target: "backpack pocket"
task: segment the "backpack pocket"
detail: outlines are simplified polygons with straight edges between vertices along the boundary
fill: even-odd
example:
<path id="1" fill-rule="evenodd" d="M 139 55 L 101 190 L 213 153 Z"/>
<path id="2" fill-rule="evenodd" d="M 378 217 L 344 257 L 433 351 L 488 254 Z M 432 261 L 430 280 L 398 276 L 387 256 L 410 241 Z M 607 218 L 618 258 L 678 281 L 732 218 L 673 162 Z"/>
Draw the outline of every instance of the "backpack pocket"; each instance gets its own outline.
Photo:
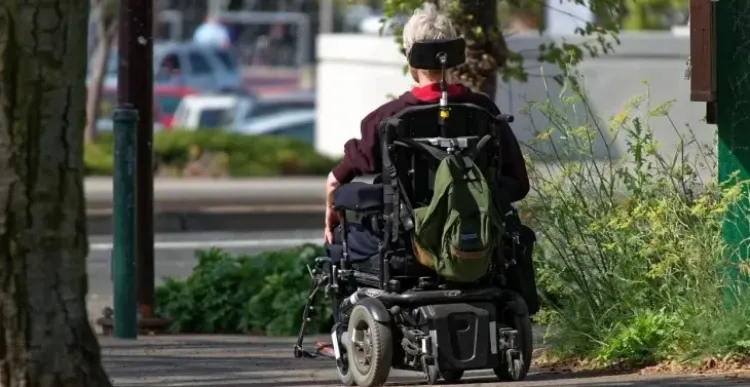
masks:
<path id="1" fill-rule="evenodd" d="M 488 221 L 479 215 L 460 217 L 458 213 L 454 212 L 446 225 L 443 254 L 436 268 L 439 274 L 451 280 L 459 282 L 473 282 L 487 274 L 492 250 L 491 244 L 486 240 L 483 231 L 487 226 L 482 224 Z"/>
<path id="2" fill-rule="evenodd" d="M 462 259 L 483 259 L 487 257 L 488 243 L 484 239 L 482 231 L 485 227 L 482 226 L 483 221 L 482 217 L 478 214 L 467 217 L 463 217 L 457 216 L 451 229 L 450 238 L 450 252 L 454 257 Z"/>

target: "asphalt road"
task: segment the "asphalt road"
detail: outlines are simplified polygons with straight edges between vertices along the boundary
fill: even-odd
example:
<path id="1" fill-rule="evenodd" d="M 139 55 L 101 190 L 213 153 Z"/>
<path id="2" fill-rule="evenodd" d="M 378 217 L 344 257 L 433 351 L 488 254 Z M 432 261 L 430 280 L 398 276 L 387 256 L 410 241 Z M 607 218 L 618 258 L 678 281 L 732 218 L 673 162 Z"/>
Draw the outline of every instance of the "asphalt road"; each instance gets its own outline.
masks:
<path id="1" fill-rule="evenodd" d="M 184 278 L 189 275 L 196 262 L 194 255 L 195 250 L 208 248 L 214 246 L 233 253 L 242 254 L 251 254 L 269 250 L 276 250 L 296 246 L 303 243 L 322 243 L 322 230 L 294 230 L 290 231 L 228 233 L 191 233 L 159 234 L 155 235 L 155 275 L 157 284 L 161 283 L 163 277 Z M 112 306 L 111 256 L 112 250 L 112 236 L 91 236 L 90 241 L 90 252 L 88 260 L 89 290 L 88 303 L 89 316 L 92 321 L 101 316 L 101 312 L 105 306 Z"/>

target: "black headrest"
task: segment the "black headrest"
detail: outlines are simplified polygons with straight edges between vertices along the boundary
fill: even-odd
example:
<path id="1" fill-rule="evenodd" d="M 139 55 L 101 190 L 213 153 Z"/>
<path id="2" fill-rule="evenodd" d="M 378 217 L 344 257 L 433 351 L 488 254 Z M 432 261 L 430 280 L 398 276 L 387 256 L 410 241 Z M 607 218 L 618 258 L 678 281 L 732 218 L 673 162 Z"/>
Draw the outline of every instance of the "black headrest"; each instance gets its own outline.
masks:
<path id="1" fill-rule="evenodd" d="M 465 40 L 459 37 L 454 39 L 446 40 L 434 40 L 414 42 L 408 55 L 408 61 L 410 66 L 417 69 L 432 70 L 437 70 L 442 68 L 440 57 L 444 57 L 446 69 L 458 66 L 465 62 Z"/>

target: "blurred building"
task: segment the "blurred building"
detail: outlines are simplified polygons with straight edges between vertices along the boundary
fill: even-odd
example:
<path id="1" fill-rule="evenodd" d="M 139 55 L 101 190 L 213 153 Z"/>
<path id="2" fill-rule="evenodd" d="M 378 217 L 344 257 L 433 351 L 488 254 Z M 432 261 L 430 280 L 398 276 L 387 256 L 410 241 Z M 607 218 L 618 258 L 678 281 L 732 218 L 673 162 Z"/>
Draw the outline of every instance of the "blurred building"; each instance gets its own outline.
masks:
<path id="1" fill-rule="evenodd" d="M 546 15 L 546 33 L 555 36 L 576 35 L 576 28 L 585 28 L 587 24 L 594 21 L 594 16 L 586 0 L 583 4 L 578 4 L 572 1 L 547 0 Z"/>

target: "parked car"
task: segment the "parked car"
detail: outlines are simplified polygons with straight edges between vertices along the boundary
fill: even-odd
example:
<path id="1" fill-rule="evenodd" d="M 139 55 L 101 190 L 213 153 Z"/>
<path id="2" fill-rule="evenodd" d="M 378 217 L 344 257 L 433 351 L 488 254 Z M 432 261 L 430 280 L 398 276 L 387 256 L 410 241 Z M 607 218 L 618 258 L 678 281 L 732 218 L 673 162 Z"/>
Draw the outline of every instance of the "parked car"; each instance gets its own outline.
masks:
<path id="1" fill-rule="evenodd" d="M 236 127 L 245 125 L 260 117 L 291 111 L 315 109 L 315 95 L 314 91 L 303 91 L 267 97 L 240 99 L 231 114 L 232 120 L 230 127 Z"/>
<path id="2" fill-rule="evenodd" d="M 153 100 L 154 104 L 153 119 L 166 130 L 170 129 L 173 116 L 183 97 L 195 94 L 195 90 L 186 87 L 162 85 L 158 85 L 153 88 L 154 93 Z M 100 104 L 100 117 L 105 121 L 111 117 L 113 109 L 117 107 L 117 90 L 112 88 L 105 87 L 102 91 L 102 98 Z"/>
<path id="3" fill-rule="evenodd" d="M 236 54 L 232 49 L 189 43 L 165 42 L 154 43 L 153 54 L 154 85 L 166 85 L 187 87 L 198 91 L 215 90 L 236 90 L 241 84 L 241 73 Z M 107 87 L 115 88 L 117 84 L 118 63 L 119 63 L 117 51 L 113 50 L 110 55 L 105 81 Z"/>
<path id="4" fill-rule="evenodd" d="M 248 97 L 242 97 L 235 95 L 191 95 L 183 98 L 175 112 L 172 122 L 172 127 L 185 130 L 212 129 L 222 128 L 226 127 L 231 120 L 229 116 L 237 104 L 238 99 Z"/>
<path id="5" fill-rule="evenodd" d="M 234 128 L 233 132 L 252 135 L 271 135 L 286 136 L 296 138 L 310 144 L 314 144 L 315 132 L 315 125 L 316 113 L 314 109 L 306 109 L 302 110 L 289 111 L 258 117 L 246 124 Z"/>
<path id="6" fill-rule="evenodd" d="M 282 113 L 287 111 L 314 110 L 315 106 L 314 92 L 301 92 L 271 97 L 260 98 L 247 94 L 218 95 L 214 94 L 191 95 L 183 98 L 175 114 L 172 126 L 190 130 L 198 129 L 223 128 L 230 130 L 252 123 L 258 118 Z"/>
<path id="7" fill-rule="evenodd" d="M 183 98 L 187 96 L 196 94 L 196 91 L 189 87 L 161 85 L 156 85 L 154 88 L 154 102 L 159 116 L 153 118 L 163 125 L 166 130 L 169 130 L 172 126 L 173 117 L 179 106 Z"/>

